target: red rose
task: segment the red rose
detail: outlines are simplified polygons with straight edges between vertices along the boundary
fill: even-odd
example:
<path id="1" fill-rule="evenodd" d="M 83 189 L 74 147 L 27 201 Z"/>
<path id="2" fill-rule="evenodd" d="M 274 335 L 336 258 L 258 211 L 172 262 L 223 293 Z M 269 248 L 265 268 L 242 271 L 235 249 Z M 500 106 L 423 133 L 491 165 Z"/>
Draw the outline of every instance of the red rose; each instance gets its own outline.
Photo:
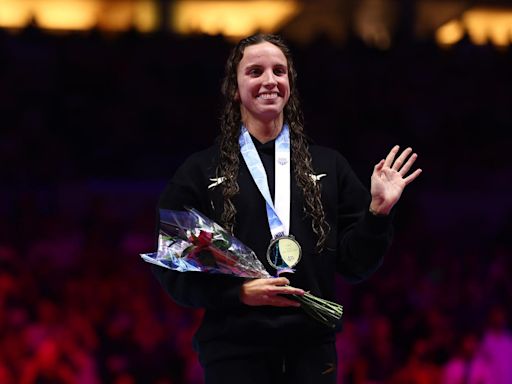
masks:
<path id="1" fill-rule="evenodd" d="M 202 248 L 204 248 L 210 245 L 213 235 L 212 233 L 204 231 L 201 230 L 199 235 L 194 243 L 196 245 Z"/>

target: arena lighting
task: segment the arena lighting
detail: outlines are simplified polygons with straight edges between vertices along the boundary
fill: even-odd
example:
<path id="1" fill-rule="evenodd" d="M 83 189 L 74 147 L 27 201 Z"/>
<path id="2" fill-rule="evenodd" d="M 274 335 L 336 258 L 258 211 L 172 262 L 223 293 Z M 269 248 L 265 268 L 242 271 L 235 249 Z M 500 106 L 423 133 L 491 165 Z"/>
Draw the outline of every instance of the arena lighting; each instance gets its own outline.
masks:
<path id="1" fill-rule="evenodd" d="M 138 0 L 120 1 L 104 0 L 101 4 L 101 11 L 98 17 L 98 21 L 100 29 L 120 31 L 129 29 L 132 25 L 141 32 L 148 32 L 156 30 L 159 24 L 158 8 L 155 0 Z"/>
<path id="2" fill-rule="evenodd" d="M 270 32 L 274 31 L 300 11 L 300 6 L 297 1 L 289 0 L 258 0 L 236 1 L 225 1 L 177 0 L 171 10 L 172 26 L 175 31 L 182 34 L 203 33 L 214 35 L 219 34 L 235 38 L 251 34 L 257 31 Z"/>
<path id="3" fill-rule="evenodd" d="M 460 40 L 466 31 L 472 43 L 478 45 L 482 45 L 490 42 L 498 47 L 507 47 L 512 41 L 512 9 L 506 9 L 484 8 L 479 7 L 470 9 L 463 13 L 459 21 L 455 20 L 450 21 L 439 28 L 436 33 L 437 42 L 441 45 L 446 46 L 451 46 Z"/>
<path id="4" fill-rule="evenodd" d="M 476 44 L 484 44 L 490 41 L 495 45 L 503 47 L 510 44 L 512 36 L 512 9 L 474 9 L 466 12 L 463 17 L 468 30 L 469 36 L 472 42 Z"/>
<path id="5" fill-rule="evenodd" d="M 38 26 L 44 29 L 73 30 L 84 30 L 93 28 L 96 23 L 97 2 L 84 0 L 74 1 L 58 0 L 46 1 L 37 0 L 37 2 L 33 2 L 33 7 L 34 17 Z"/>
<path id="6" fill-rule="evenodd" d="M 436 32 L 436 39 L 439 44 L 445 46 L 450 46 L 461 40 L 464 35 L 464 26 L 460 21 L 456 20 L 452 20 L 439 28 Z"/>
<path id="7" fill-rule="evenodd" d="M 50 30 L 86 30 L 96 27 L 109 31 L 120 31 L 127 30 L 133 26 L 140 31 L 144 32 L 155 30 L 158 24 L 157 6 L 155 0 L 118 0 L 114 1 L 106 0 L 0 0 L 0 27 L 9 28 L 22 28 L 28 25 L 33 19 L 40 28 Z"/>
<path id="8" fill-rule="evenodd" d="M 29 23 L 31 16 L 31 9 L 26 6 L 26 4 L 19 1 L 13 0 L 0 0 L 0 27 L 9 28 L 21 28 L 25 26 Z"/>

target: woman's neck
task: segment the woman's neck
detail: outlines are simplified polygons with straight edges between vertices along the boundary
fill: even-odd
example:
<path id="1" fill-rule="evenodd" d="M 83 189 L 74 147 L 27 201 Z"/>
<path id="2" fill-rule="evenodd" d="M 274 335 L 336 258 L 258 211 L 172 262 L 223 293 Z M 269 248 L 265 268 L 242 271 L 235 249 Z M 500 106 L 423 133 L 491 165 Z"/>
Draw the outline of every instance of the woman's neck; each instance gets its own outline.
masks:
<path id="1" fill-rule="evenodd" d="M 283 123 L 283 119 L 282 115 L 277 118 L 273 120 L 266 122 L 259 120 L 246 119 L 242 122 L 252 136 L 256 138 L 259 142 L 263 144 L 275 139 L 280 133 L 282 129 Z"/>

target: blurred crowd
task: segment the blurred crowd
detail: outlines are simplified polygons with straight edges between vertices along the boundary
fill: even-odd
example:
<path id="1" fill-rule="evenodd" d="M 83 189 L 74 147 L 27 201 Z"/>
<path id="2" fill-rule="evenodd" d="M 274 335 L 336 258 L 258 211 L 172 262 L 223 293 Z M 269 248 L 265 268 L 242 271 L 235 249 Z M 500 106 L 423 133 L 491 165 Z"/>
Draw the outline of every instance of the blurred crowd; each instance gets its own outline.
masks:
<path id="1" fill-rule="evenodd" d="M 152 383 L 159 384 L 202 383 L 201 371 L 190 342 L 202 312 L 178 307 L 165 295 L 138 254 L 154 248 L 154 210 L 159 192 L 178 164 L 191 152 L 208 145 L 216 135 L 220 99 L 219 85 L 230 44 L 219 37 L 182 38 L 169 35 L 126 35 L 105 37 L 96 32 L 86 35 L 48 35 L 31 28 L 19 33 L 0 31 L 0 179 L 0 383 Z M 294 47 L 308 132 L 315 141 L 335 147 L 347 156 L 362 179 L 393 143 L 409 144 L 418 150 L 424 173 L 397 211 L 395 241 L 382 268 L 368 281 L 354 286 L 339 281 L 339 300 L 345 305 L 344 331 L 338 335 L 339 383 L 447 383 L 511 384 L 510 358 L 512 354 L 511 311 L 512 283 L 506 272 L 512 270 L 512 206 L 510 200 L 512 166 L 509 151 L 512 141 L 511 52 L 473 46 L 465 40 L 450 50 L 439 49 L 432 42 L 407 42 L 381 53 L 354 40 L 339 48 L 320 38 L 311 45 Z"/>
<path id="2" fill-rule="evenodd" d="M 174 304 L 157 284 L 148 267 L 137 255 L 153 249 L 153 210 L 142 206 L 137 214 L 128 216 L 112 209 L 114 201 L 106 192 L 97 194 L 84 208 L 88 215 L 72 218 L 64 212 L 48 211 L 36 201 L 36 193 L 27 193 L 11 210 L 2 226 L 14 223 L 0 244 L 0 383 L 153 383 L 157 384 L 202 383 L 201 373 L 191 342 L 202 312 L 179 307 Z M 345 305 L 344 330 L 338 337 L 340 383 L 368 384 L 373 383 L 463 383 L 462 377 L 475 377 L 469 383 L 491 384 L 512 382 L 512 372 L 509 360 L 512 354 L 511 309 L 507 304 L 512 296 L 512 284 L 507 273 L 512 267 L 512 246 L 504 239 L 473 248 L 430 239 L 422 231 L 400 230 L 383 267 L 367 282 L 355 285 L 339 282 L 339 300 Z"/>

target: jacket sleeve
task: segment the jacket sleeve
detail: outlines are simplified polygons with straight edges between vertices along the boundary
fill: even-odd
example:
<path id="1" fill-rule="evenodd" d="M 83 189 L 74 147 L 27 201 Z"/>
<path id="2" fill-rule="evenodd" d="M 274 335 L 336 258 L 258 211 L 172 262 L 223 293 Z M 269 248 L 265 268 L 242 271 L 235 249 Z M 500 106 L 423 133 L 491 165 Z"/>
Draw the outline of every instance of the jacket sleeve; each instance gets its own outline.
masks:
<path id="1" fill-rule="evenodd" d="M 218 309 L 240 306 L 239 291 L 244 279 L 232 276 L 199 272 L 179 272 L 152 264 L 152 271 L 166 292 L 180 305 L 197 308 Z M 206 167 L 196 160 L 189 159 L 180 167 L 161 195 L 158 205 L 157 214 L 157 228 L 156 237 L 158 237 L 159 219 L 159 208 L 178 210 L 183 210 L 185 206 L 193 207 L 202 212 L 208 214 L 207 174 L 203 171 Z"/>
<path id="2" fill-rule="evenodd" d="M 369 212 L 369 207 L 371 196 L 350 167 L 345 159 L 340 156 L 338 160 L 338 206 L 337 210 L 338 246 L 337 271 L 347 280 L 351 282 L 360 282 L 377 270 L 382 263 L 385 254 L 391 243 L 393 231 L 392 224 L 392 218 L 394 214 L 394 210 L 387 216 L 375 216 Z"/>

